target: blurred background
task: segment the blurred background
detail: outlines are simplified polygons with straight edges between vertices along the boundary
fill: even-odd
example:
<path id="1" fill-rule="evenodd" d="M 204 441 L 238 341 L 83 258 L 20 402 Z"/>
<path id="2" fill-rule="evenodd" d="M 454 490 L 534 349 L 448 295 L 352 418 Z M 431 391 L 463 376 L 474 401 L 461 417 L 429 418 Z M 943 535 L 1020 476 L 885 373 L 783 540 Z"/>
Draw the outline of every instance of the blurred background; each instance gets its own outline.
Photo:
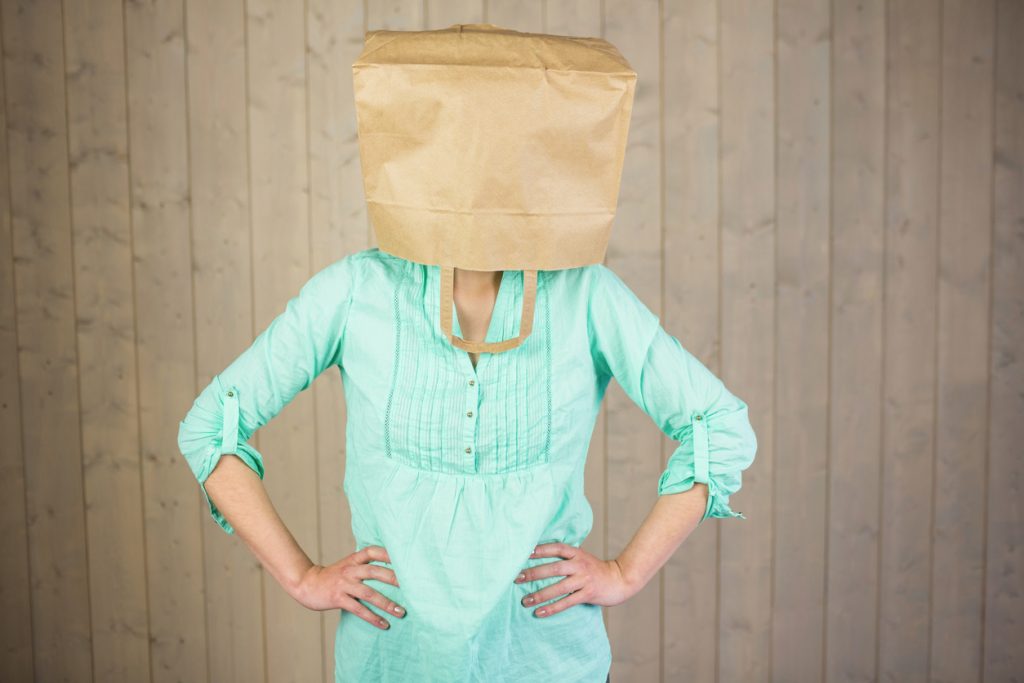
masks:
<path id="1" fill-rule="evenodd" d="M 748 403 L 760 450 L 731 506 L 748 517 L 702 524 L 641 594 L 604 612 L 613 646 L 613 681 L 1010 681 L 1024 678 L 1024 225 L 1024 3 L 1017 0 L 564 0 L 350 1 L 192 0 L 1 1 L 0 133 L 0 636 L 2 681 L 332 681 L 335 613 L 300 608 L 261 569 L 242 541 L 216 527 L 176 443 L 178 423 L 203 385 L 246 347 L 313 273 L 342 256 L 375 245 L 362 193 L 349 68 L 369 28 L 422 29 L 483 22 L 526 31 L 605 37 L 616 45 L 639 73 L 619 208 L 606 261 L 662 319 L 662 324 Z M 290 529 L 314 561 L 329 564 L 354 551 L 343 488 L 345 403 L 339 375 L 329 371 L 252 439 L 267 458 L 267 488 Z M 595 432 L 587 467 L 587 493 L 596 515 L 586 549 L 609 559 L 622 550 L 649 510 L 672 443 L 613 383 Z"/>

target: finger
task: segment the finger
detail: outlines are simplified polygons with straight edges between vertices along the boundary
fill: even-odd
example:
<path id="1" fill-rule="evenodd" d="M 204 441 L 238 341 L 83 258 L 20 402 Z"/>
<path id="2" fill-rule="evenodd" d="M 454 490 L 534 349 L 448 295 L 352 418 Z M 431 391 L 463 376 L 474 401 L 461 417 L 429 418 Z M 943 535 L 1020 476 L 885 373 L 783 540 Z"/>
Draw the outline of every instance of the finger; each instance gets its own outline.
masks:
<path id="1" fill-rule="evenodd" d="M 577 590 L 562 598 L 542 607 L 540 607 L 534 611 L 534 615 L 540 618 L 546 618 L 563 611 L 577 604 L 585 602 L 585 596 L 583 590 Z"/>
<path id="2" fill-rule="evenodd" d="M 580 551 L 578 547 L 563 543 L 547 543 L 536 546 L 535 550 L 529 557 L 562 557 L 568 559 L 574 558 Z"/>
<path id="3" fill-rule="evenodd" d="M 375 605 L 383 611 L 394 616 L 403 617 L 406 615 L 406 610 L 400 605 L 365 583 L 359 582 L 355 587 L 350 590 L 349 595 L 362 601 Z"/>
<path id="4" fill-rule="evenodd" d="M 391 626 L 386 620 L 380 617 L 367 607 L 355 599 L 349 598 L 342 601 L 342 603 L 339 608 L 348 611 L 364 620 L 382 630 L 388 630 Z"/>
<path id="5" fill-rule="evenodd" d="M 399 586 L 396 574 L 391 568 L 373 564 L 366 564 L 358 567 L 354 572 L 357 577 L 361 579 L 371 578 L 397 586 Z"/>
<path id="6" fill-rule="evenodd" d="M 535 606 L 552 599 L 577 591 L 585 585 L 584 581 L 574 576 L 563 579 L 534 593 L 525 595 L 521 600 L 521 604 L 525 607 Z"/>
<path id="7" fill-rule="evenodd" d="M 365 563 L 376 560 L 391 563 L 390 558 L 387 552 L 382 546 L 376 545 L 370 545 L 363 548 L 360 552 L 362 555 L 358 558 L 360 562 Z"/>
<path id="8" fill-rule="evenodd" d="M 572 560 L 562 560 L 532 566 L 524 569 L 520 574 L 523 578 L 516 577 L 515 583 L 523 583 L 553 576 L 567 576 L 574 573 L 576 565 Z"/>

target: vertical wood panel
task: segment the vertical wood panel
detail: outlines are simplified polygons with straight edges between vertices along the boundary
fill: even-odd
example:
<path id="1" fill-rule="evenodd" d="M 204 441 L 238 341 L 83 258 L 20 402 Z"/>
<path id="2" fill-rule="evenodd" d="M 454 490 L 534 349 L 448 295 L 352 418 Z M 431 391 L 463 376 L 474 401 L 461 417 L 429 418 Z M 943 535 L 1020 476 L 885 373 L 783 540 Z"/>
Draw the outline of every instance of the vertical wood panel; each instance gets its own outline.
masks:
<path id="1" fill-rule="evenodd" d="M 81 416 L 89 551 L 94 670 L 97 681 L 138 681 L 150 678 L 148 615 L 139 434 L 128 176 L 124 41 L 121 3 L 109 0 L 85 5 L 70 2 L 65 8 L 64 27 L 72 222 L 81 401 L 86 408 Z"/>
<path id="2" fill-rule="evenodd" d="M 875 679 L 876 658 L 881 440 L 882 341 L 884 228 L 885 48 L 885 2 L 875 0 L 861 3 L 834 3 L 831 104 L 831 140 L 832 202 L 830 372 L 828 519 L 824 680 L 835 683 L 850 683 Z"/>
<path id="3" fill-rule="evenodd" d="M 830 13 L 828 0 L 780 0 L 776 7 L 776 193 L 777 209 L 776 293 L 777 301 L 776 342 L 777 452 L 774 463 L 775 516 L 772 627 L 772 680 L 815 681 L 822 677 L 827 503 L 829 362 L 830 122 Z"/>
<path id="4" fill-rule="evenodd" d="M 0 451 L 0 533 L 4 539 L 4 551 L 0 556 L 0 680 L 32 680 L 34 676 L 33 666 L 32 617 L 25 474 L 22 431 L 21 386 L 18 363 L 18 337 L 11 208 L 13 199 L 9 172 L 10 152 L 7 141 L 8 123 L 6 112 L 9 105 L 5 79 L 3 11 L 7 8 L 0 6 L 0 131 L 0 432 L 4 437 Z"/>
<path id="5" fill-rule="evenodd" d="M 984 559 L 984 507 L 976 502 L 984 500 L 987 424 L 990 260 L 991 256 L 994 3 L 980 0 L 946 0 L 943 5 L 942 25 L 941 138 L 939 230 L 936 443 L 934 516 L 929 680 L 980 681 Z"/>
<path id="6" fill-rule="evenodd" d="M 309 204 L 308 141 L 305 12 L 302 0 L 283 3 L 261 0 L 246 3 L 248 51 L 250 183 L 253 265 L 254 318 L 257 330 L 264 330 L 312 275 Z M 283 520 L 306 553 L 316 555 L 319 533 L 317 522 L 316 436 L 311 426 L 315 413 L 312 392 L 302 392 L 269 424 L 260 430 L 258 445 L 266 461 L 266 488 Z M 302 683 L 320 678 L 323 635 L 320 616 L 299 604 L 264 570 L 265 625 L 268 680 Z"/>
<path id="7" fill-rule="evenodd" d="M 31 597 L 35 676 L 40 680 L 92 680 L 91 621 L 84 500 L 71 224 L 62 11 L 58 2 L 18 2 L 6 0 L 2 7 L 13 256 L 17 319 L 26 497 L 31 577 Z"/>
<path id="8" fill-rule="evenodd" d="M 996 38 L 993 261 L 991 318 L 989 452 L 986 504 L 986 554 L 983 671 L 983 681 L 1019 680 L 1024 669 L 1024 651 L 1018 645 L 1024 641 L 1024 522 L 1024 465 L 1021 455 L 1024 438 L 1024 345 L 1024 40 L 1024 3 L 1007 0 L 997 1 Z"/>
<path id="9" fill-rule="evenodd" d="M 884 524 L 881 536 L 879 655 L 878 680 L 907 682 L 928 680 L 931 547 L 935 435 L 937 226 L 939 142 L 939 67 L 940 5 L 932 0 L 889 4 L 886 184 L 886 240 L 884 346 L 883 478 L 882 499 Z"/>
<path id="10" fill-rule="evenodd" d="M 203 583 L 203 563 L 199 495 L 195 479 L 175 446 L 179 421 L 196 396 L 191 270 L 193 263 L 189 240 L 189 185 L 186 75 L 183 8 L 180 1 L 165 0 L 149 4 L 126 3 L 124 7 L 130 198 L 136 305 L 140 427 L 144 479 L 150 621 L 150 652 L 153 681 L 207 681 L 207 648 Z"/>
<path id="11" fill-rule="evenodd" d="M 486 22 L 519 31 L 536 32 L 544 32 L 544 10 L 545 0 L 486 0 L 485 7 Z"/>
<path id="12" fill-rule="evenodd" d="M 748 511 L 747 520 L 719 526 L 720 542 L 718 681 L 769 681 L 771 670 L 771 611 L 774 496 L 773 491 L 774 443 L 775 276 L 774 87 L 773 53 L 774 19 L 772 2 L 731 0 L 720 5 L 721 179 L 721 377 L 750 407 L 750 419 L 757 435 L 758 451 L 754 464 L 743 474 L 743 489 L 731 499 L 734 509 Z"/>
<path id="13" fill-rule="evenodd" d="M 663 327 L 713 372 L 721 373 L 719 287 L 719 178 L 718 19 L 717 2 L 705 1 L 663 4 L 662 24 L 663 75 L 661 123 L 663 131 L 664 211 L 662 216 L 664 235 L 662 256 L 664 277 Z M 662 681 L 713 681 L 715 675 L 717 634 L 718 521 L 709 521 L 695 529 L 663 569 Z M 675 445 L 668 439 L 661 463 L 664 470 Z"/>
<path id="14" fill-rule="evenodd" d="M 190 2 L 186 5 L 188 138 L 191 209 L 191 234 L 196 395 L 248 345 L 256 335 L 252 307 L 252 274 L 249 212 L 245 4 L 237 0 Z M 262 596 L 263 574 L 258 561 L 239 537 L 225 534 L 209 515 L 207 503 L 200 497 L 198 501 L 204 556 L 204 579 L 209 677 L 211 681 L 264 681 L 265 671 L 264 613 Z"/>
<path id="15" fill-rule="evenodd" d="M 425 28 L 430 29 L 440 29 L 459 23 L 483 23 L 484 9 L 484 0 L 424 0 L 426 9 Z M 358 56 L 354 55 L 350 63 Z"/>
<path id="16" fill-rule="evenodd" d="M 425 8 L 423 0 L 383 0 L 379 2 L 367 2 L 366 9 L 367 14 L 366 18 L 368 30 L 415 30 L 425 28 Z"/>

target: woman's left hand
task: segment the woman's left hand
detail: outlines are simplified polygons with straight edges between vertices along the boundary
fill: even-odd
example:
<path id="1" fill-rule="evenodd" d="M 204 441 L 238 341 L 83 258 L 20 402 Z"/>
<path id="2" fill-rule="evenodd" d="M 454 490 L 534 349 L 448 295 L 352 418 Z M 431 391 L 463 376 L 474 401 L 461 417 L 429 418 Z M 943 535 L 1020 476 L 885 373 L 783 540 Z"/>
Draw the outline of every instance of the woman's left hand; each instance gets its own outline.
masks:
<path id="1" fill-rule="evenodd" d="M 564 576 L 565 578 L 534 593 L 527 594 L 521 601 L 524 607 L 530 608 L 559 596 L 566 596 L 535 610 L 534 614 L 542 618 L 565 610 L 577 604 L 586 603 L 608 606 L 620 604 L 637 592 L 638 588 L 627 582 L 621 566 L 617 560 L 603 560 L 581 548 L 563 543 L 546 543 L 538 545 L 530 557 L 556 557 L 565 558 L 560 561 L 544 563 L 526 569 L 515 579 L 515 583 L 523 583 L 553 576 Z"/>

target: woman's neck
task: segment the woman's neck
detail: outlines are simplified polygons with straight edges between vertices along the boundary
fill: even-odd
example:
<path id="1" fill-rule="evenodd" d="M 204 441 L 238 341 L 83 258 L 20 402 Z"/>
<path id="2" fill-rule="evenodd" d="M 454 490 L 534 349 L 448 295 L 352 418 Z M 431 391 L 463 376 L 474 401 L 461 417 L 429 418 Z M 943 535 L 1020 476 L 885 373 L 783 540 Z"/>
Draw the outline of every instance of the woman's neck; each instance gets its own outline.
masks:
<path id="1" fill-rule="evenodd" d="M 499 289 L 503 271 L 477 271 L 454 268 L 454 287 L 460 291 L 472 297 L 483 296 L 487 294 L 493 294 Z"/>

